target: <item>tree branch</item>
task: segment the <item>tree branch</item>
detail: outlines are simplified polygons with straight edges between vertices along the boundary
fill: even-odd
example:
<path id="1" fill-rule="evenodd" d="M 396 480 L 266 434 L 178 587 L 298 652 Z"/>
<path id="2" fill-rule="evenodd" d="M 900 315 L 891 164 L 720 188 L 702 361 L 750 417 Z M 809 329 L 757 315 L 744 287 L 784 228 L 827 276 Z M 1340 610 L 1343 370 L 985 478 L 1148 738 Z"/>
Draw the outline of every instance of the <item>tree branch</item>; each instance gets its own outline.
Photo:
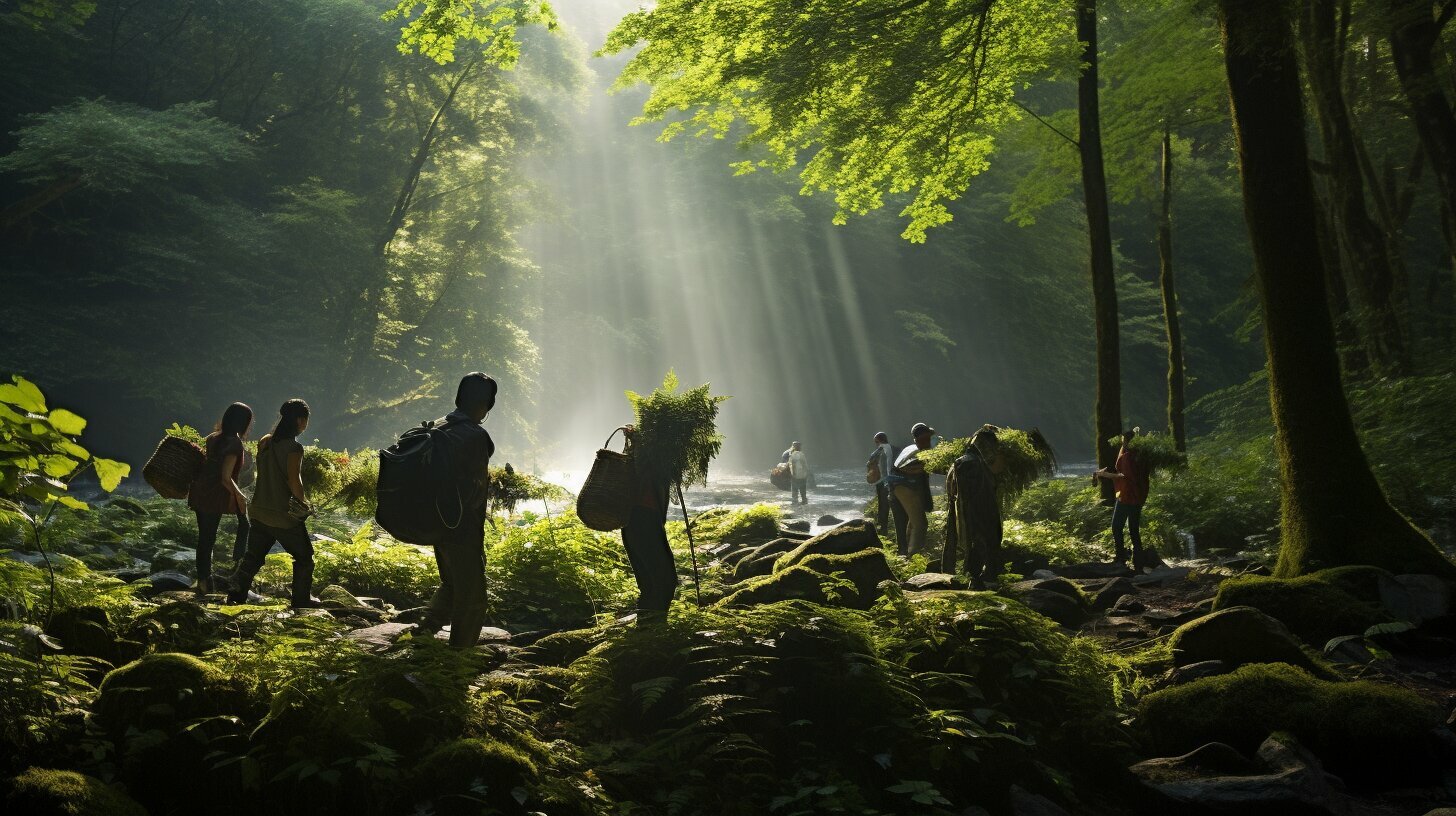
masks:
<path id="1" fill-rule="evenodd" d="M 1074 139 L 1059 129 L 1015 99 L 1011 99 L 1012 103 L 1030 115 L 1040 123 L 1075 147 L 1081 148 L 1078 140 Z"/>

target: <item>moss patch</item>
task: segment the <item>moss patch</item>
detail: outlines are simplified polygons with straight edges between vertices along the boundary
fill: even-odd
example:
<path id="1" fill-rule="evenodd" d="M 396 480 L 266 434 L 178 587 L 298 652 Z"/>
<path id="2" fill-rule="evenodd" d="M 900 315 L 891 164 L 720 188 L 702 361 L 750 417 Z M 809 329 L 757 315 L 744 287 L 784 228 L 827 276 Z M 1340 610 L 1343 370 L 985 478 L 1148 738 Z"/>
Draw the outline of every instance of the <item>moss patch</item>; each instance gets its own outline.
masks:
<path id="1" fill-rule="evenodd" d="M 787 600 L 806 600 L 818 603 L 867 609 L 879 595 L 878 587 L 881 582 L 895 579 L 883 551 L 878 549 L 867 549 L 860 552 L 840 555 L 818 554 L 809 556 L 801 563 L 746 582 L 718 603 L 725 606 L 748 606 Z"/>
<path id="2" fill-rule="evenodd" d="M 224 713 L 239 713 L 246 705 L 246 695 L 238 684 L 196 657 L 176 652 L 149 655 L 108 673 L 99 688 L 96 711 L 101 722 L 116 729 L 140 724 L 154 716 L 178 720 Z"/>
<path id="3" fill-rule="evenodd" d="M 1248 576 L 1226 580 L 1220 587 L 1214 603 L 1215 611 L 1241 605 L 1254 607 L 1284 623 L 1293 633 L 1312 645 L 1321 646 L 1332 637 L 1363 633 L 1369 626 L 1391 620 L 1391 615 L 1379 606 L 1378 573 L 1389 574 L 1371 567 L 1340 567 L 1290 579 Z"/>
<path id="4" fill-rule="evenodd" d="M 705 511 L 693 519 L 693 533 L 699 543 L 712 542 L 735 544 L 767 542 L 778 537 L 778 529 L 784 511 L 775 504 L 759 503 L 748 507 L 736 509 L 718 508 Z"/>
<path id="5" fill-rule="evenodd" d="M 93 777 L 70 771 L 38 768 L 30 768 L 10 780 L 10 789 L 4 801 L 7 812 L 32 816 L 148 816 L 145 809 L 125 795 Z"/>
<path id="6" fill-rule="evenodd" d="M 1247 665 L 1227 675 L 1204 679 L 1150 694 L 1141 701 L 1139 721 L 1156 751 L 1166 755 L 1179 755 L 1211 742 L 1221 742 L 1250 753 L 1272 732 L 1288 731 L 1317 754 L 1335 774 L 1362 781 L 1391 783 L 1428 770 L 1429 752 L 1423 738 L 1439 721 L 1435 708 L 1411 692 L 1367 681 L 1333 682 L 1319 680 L 1301 669 L 1278 663 Z"/>

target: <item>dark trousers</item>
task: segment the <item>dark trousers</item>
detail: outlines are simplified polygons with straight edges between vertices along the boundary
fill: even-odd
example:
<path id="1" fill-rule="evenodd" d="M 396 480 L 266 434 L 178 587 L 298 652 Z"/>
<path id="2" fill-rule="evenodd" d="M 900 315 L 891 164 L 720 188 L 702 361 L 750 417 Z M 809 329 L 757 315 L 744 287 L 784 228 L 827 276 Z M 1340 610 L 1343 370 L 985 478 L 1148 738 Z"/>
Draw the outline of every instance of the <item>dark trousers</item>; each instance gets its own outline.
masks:
<path id="1" fill-rule="evenodd" d="M 465 648 L 475 646 L 485 622 L 488 608 L 484 542 L 482 537 L 473 537 L 466 540 L 436 545 L 434 550 L 441 583 L 429 604 L 429 620 L 438 626 L 448 622 L 451 630 L 449 642 L 451 646 Z M 482 530 L 479 522 L 471 530 Z"/>
<path id="2" fill-rule="evenodd" d="M 876 508 L 876 527 L 879 534 L 887 537 L 891 536 L 893 532 L 889 525 L 889 518 L 892 499 L 888 486 L 881 482 L 876 484 L 877 503 Z"/>
<path id="3" fill-rule="evenodd" d="M 797 498 L 801 503 L 807 504 L 807 490 L 808 480 L 807 479 L 793 479 L 791 483 L 791 502 Z"/>
<path id="4" fill-rule="evenodd" d="M 678 580 L 674 561 L 664 526 L 666 518 L 661 513 L 645 507 L 634 507 L 628 523 L 622 532 L 623 541 L 639 589 L 638 612 L 641 621 L 647 612 L 656 616 L 666 612 L 676 592 Z"/>
<path id="5" fill-rule="evenodd" d="M 906 509 L 894 495 L 893 491 L 889 491 L 890 508 L 894 518 L 895 532 L 895 538 L 899 554 L 903 556 L 908 554 L 909 541 L 908 534 L 908 513 Z"/>
<path id="6" fill-rule="evenodd" d="M 1127 556 L 1124 541 L 1124 527 L 1130 532 L 1133 549 L 1132 555 L 1135 561 L 1140 561 L 1142 557 L 1142 543 L 1140 532 L 1141 505 L 1133 505 L 1116 502 L 1112 520 L 1112 529 L 1116 551 L 1116 558 L 1123 561 Z"/>
<path id="7" fill-rule="evenodd" d="M 210 582 L 212 577 L 212 560 L 222 514 L 212 513 L 196 512 L 199 533 L 196 560 L 197 576 L 200 584 L 204 581 Z M 241 560 L 245 554 L 249 536 L 250 526 L 246 515 L 238 514 L 234 516 L 237 521 L 232 557 L 235 562 Z"/>
<path id="8" fill-rule="evenodd" d="M 246 593 L 250 588 L 268 553 L 276 541 L 293 559 L 291 590 L 292 604 L 308 604 L 311 600 L 311 590 L 314 567 L 314 548 L 305 525 L 301 523 L 289 528 L 279 528 L 264 524 L 254 519 L 251 525 L 247 549 L 233 580 L 235 594 Z"/>

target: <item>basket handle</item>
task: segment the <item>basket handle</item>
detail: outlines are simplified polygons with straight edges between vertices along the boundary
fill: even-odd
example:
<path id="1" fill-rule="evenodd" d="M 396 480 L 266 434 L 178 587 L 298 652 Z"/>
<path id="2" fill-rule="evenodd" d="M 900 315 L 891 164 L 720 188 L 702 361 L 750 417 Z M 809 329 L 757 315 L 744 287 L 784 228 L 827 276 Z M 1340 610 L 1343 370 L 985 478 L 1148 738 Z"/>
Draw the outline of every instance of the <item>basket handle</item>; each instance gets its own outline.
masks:
<path id="1" fill-rule="evenodd" d="M 601 448 L 608 449 L 612 440 L 619 432 L 623 432 L 625 430 L 625 426 L 615 429 L 603 444 Z M 631 443 L 624 433 L 624 447 L 623 452 L 626 453 Z"/>

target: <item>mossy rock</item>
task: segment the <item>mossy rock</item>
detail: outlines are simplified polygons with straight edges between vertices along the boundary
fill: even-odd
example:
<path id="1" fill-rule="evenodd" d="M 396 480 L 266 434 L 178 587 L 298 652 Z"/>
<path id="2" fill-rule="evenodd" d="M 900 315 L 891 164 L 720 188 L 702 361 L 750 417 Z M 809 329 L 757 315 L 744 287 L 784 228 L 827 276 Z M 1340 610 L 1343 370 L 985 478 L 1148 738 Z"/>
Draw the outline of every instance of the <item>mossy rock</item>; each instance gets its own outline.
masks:
<path id="1" fill-rule="evenodd" d="M 321 602 L 349 608 L 357 608 L 366 606 L 356 596 L 343 587 L 336 584 L 330 584 L 318 593 L 318 597 Z"/>
<path id="2" fill-rule="evenodd" d="M 100 685 L 95 710 L 98 720 L 108 728 L 123 731 L 129 726 L 148 727 L 157 722 L 173 722 L 214 715 L 243 713 L 248 706 L 248 696 L 242 684 L 193 656 L 179 653 L 163 653 L 148 655 L 108 673 Z"/>
<path id="3" fill-rule="evenodd" d="M 434 812 L 446 816 L 450 814 L 478 814 L 484 811 L 508 814 L 524 814 L 539 809 L 539 802 L 533 803 L 532 792 L 539 782 L 540 774 L 536 764 L 523 751 L 499 741 L 480 739 L 460 739 L 444 744 L 421 759 L 410 785 L 415 804 L 430 802 Z"/>
<path id="4" fill-rule="evenodd" d="M 788 600 L 805 600 L 817 603 L 846 606 L 861 609 L 868 609 L 880 595 L 879 584 L 885 581 L 894 581 L 894 576 L 881 549 L 867 549 L 859 552 L 843 555 L 810 555 L 801 563 L 762 577 L 751 579 L 718 603 L 724 606 L 749 606 Z M 835 586 L 834 573 L 840 573 L 842 579 L 851 582 L 853 586 Z M 830 590 L 826 591 L 825 584 L 831 584 Z"/>
<path id="5" fill-rule="evenodd" d="M 149 512 L 146 507 L 136 500 L 121 496 L 114 496 L 105 503 L 105 507 L 115 508 L 137 517 L 146 516 Z"/>
<path id="6" fill-rule="evenodd" d="M 1259 576 L 1246 576 L 1228 579 L 1221 584 L 1214 602 L 1214 611 L 1240 606 L 1252 607 L 1282 622 L 1293 632 L 1312 646 L 1321 647 L 1330 639 L 1338 636 L 1362 634 L 1370 626 L 1392 620 L 1392 616 L 1379 605 L 1381 575 L 1385 571 L 1370 567 L 1342 567 L 1288 579 Z M 1394 578 L 1385 573 L 1385 577 L 1394 583 Z"/>
<path id="7" fill-rule="evenodd" d="M 705 511 L 693 519 L 693 535 L 702 542 L 709 543 L 713 542 L 727 544 L 758 543 L 767 542 L 778 537 L 778 526 L 783 514 L 783 510 L 774 504 L 760 503 L 748 507 L 734 509 L 716 508 Z"/>
<path id="8" fill-rule="evenodd" d="M 31 767 L 10 780 L 4 802 L 7 813 L 31 816 L 147 816 L 147 811 L 139 804 L 114 788 L 93 777 L 71 771 Z"/>
<path id="9" fill-rule="evenodd" d="M 1175 664 L 1181 666 L 1211 660 L 1220 660 L 1230 665 L 1281 662 L 1323 673 L 1325 669 L 1307 655 L 1296 638 L 1280 621 L 1252 607 L 1239 606 L 1217 611 L 1179 626 L 1169 639 L 1169 646 L 1173 651 Z"/>
<path id="10" fill-rule="evenodd" d="M 1323 681 L 1301 669 L 1280 663 L 1246 665 L 1226 675 L 1202 679 L 1150 694 L 1141 700 L 1138 721 L 1156 751 L 1165 755 L 1182 754 L 1211 742 L 1222 742 L 1248 754 L 1273 732 L 1288 731 L 1315 752 L 1333 773 L 1355 781 L 1387 785 L 1416 780 L 1434 772 L 1432 752 L 1426 742 L 1429 732 L 1441 722 L 1436 707 L 1407 690 L 1369 681 Z"/>
<path id="11" fill-rule="evenodd" d="M 734 561 L 733 577 L 735 581 L 741 581 L 770 574 L 773 570 L 780 557 L 798 547 L 801 542 L 787 538 L 777 538 L 772 541 L 748 549 Z"/>
<path id="12" fill-rule="evenodd" d="M 865 520 L 854 520 L 828 530 L 801 543 L 777 559 L 773 566 L 773 570 L 782 570 L 804 562 L 813 555 L 849 555 L 868 549 L 878 549 L 881 545 L 872 523 Z"/>

